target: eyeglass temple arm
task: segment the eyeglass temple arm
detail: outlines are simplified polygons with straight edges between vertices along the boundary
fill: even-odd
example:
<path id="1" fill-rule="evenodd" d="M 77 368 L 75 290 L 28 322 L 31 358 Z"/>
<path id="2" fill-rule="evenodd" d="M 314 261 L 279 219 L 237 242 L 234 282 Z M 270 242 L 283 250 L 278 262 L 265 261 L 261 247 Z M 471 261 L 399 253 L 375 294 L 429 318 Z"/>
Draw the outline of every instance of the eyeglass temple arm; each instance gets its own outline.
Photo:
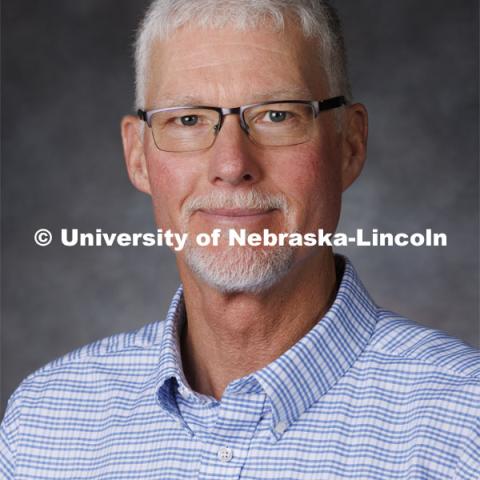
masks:
<path id="1" fill-rule="evenodd" d="M 343 105 L 346 105 L 347 103 L 345 96 L 338 96 L 323 101 L 313 102 L 313 104 L 317 114 L 322 111 L 337 108 Z"/>

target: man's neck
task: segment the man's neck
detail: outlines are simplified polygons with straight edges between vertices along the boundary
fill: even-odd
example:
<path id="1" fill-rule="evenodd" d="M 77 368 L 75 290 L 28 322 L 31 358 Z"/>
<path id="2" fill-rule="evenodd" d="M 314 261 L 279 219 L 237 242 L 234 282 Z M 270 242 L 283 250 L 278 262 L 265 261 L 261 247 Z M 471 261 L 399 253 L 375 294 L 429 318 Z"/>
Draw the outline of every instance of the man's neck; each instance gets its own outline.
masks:
<path id="1" fill-rule="evenodd" d="M 318 256 L 299 265 L 277 284 L 267 291 L 260 294 L 245 294 L 225 295 L 188 277 L 183 278 L 187 318 L 181 336 L 181 350 L 184 373 L 193 390 L 219 399 L 230 382 L 262 368 L 280 356 L 299 340 L 312 328 L 328 309 L 333 301 L 336 291 L 336 278 L 334 256 L 330 253 L 323 258 Z"/>

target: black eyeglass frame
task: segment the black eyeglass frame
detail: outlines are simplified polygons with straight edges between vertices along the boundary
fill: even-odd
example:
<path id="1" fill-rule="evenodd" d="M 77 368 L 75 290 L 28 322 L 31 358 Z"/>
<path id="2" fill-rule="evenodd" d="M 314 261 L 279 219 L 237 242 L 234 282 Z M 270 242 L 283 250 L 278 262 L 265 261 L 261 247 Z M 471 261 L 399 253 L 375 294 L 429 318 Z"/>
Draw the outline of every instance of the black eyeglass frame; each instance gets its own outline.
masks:
<path id="1" fill-rule="evenodd" d="M 345 96 L 337 96 L 328 99 L 316 101 L 296 100 L 274 100 L 230 108 L 219 107 L 198 105 L 190 105 L 175 107 L 171 107 L 149 110 L 138 109 L 137 114 L 141 120 L 145 121 L 150 128 L 152 116 L 156 113 L 173 111 L 187 109 L 204 109 L 216 111 L 220 117 L 220 122 L 218 128 L 220 130 L 224 120 L 225 116 L 237 113 L 240 117 L 241 128 L 247 133 L 249 128 L 244 117 L 244 113 L 248 108 L 257 107 L 274 104 L 289 104 L 294 103 L 298 104 L 311 105 L 315 119 L 320 112 L 336 108 L 347 104 Z"/>
<path id="2" fill-rule="evenodd" d="M 170 112 L 188 109 L 203 109 L 215 111 L 219 114 L 219 123 L 215 127 L 215 134 L 218 134 L 223 124 L 225 117 L 232 114 L 238 114 L 240 118 L 240 125 L 243 131 L 248 135 L 249 133 L 249 127 L 244 116 L 246 110 L 253 107 L 258 107 L 275 104 L 298 104 L 309 105 L 312 109 L 314 114 L 314 118 L 317 118 L 320 112 L 329 110 L 349 104 L 344 96 L 337 96 L 328 99 L 311 101 L 305 100 L 274 100 L 251 104 L 230 108 L 219 107 L 200 105 L 190 105 L 162 108 L 150 110 L 146 110 L 138 109 L 137 114 L 140 119 L 147 123 L 148 127 L 152 128 L 152 118 L 154 114 L 162 112 Z"/>

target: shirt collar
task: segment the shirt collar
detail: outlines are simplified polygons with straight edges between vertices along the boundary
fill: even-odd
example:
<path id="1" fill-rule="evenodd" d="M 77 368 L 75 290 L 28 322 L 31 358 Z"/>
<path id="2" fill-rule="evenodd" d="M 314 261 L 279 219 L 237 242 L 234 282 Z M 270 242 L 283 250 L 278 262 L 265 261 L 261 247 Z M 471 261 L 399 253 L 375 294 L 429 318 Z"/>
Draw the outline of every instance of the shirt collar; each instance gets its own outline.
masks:
<path id="1" fill-rule="evenodd" d="M 375 328 L 377 313 L 377 308 L 358 277 L 351 263 L 344 257 L 336 256 L 336 263 L 345 265 L 341 282 L 335 300 L 327 312 L 309 332 L 286 352 L 270 364 L 253 374 L 265 391 L 270 400 L 272 411 L 272 430 L 277 439 L 281 437 L 282 433 L 310 407 L 332 388 L 346 373 L 367 346 Z"/>
<path id="2" fill-rule="evenodd" d="M 375 328 L 377 309 L 348 259 L 336 255 L 337 264 L 344 263 L 343 276 L 335 299 L 329 310 L 307 334 L 277 359 L 260 370 L 242 378 L 233 381 L 227 388 L 231 391 L 248 391 L 260 386 L 267 395 L 272 413 L 272 431 L 276 439 L 312 405 L 341 379 L 366 347 Z M 172 415 L 182 422 L 175 398 L 175 388 L 189 388 L 183 372 L 179 344 L 179 332 L 185 318 L 185 307 L 183 299 L 183 290 L 181 286 L 174 296 L 166 318 L 162 340 L 157 381 L 157 400 Z"/>
<path id="3" fill-rule="evenodd" d="M 164 328 L 160 348 L 160 355 L 157 373 L 156 386 L 157 401 L 166 411 L 178 421 L 182 421 L 175 397 L 176 395 L 176 390 L 179 386 L 186 387 L 187 383 L 183 370 L 180 349 L 180 337 L 179 333 L 185 320 L 185 307 L 183 295 L 183 286 L 179 286 L 172 300 L 164 323 Z"/>

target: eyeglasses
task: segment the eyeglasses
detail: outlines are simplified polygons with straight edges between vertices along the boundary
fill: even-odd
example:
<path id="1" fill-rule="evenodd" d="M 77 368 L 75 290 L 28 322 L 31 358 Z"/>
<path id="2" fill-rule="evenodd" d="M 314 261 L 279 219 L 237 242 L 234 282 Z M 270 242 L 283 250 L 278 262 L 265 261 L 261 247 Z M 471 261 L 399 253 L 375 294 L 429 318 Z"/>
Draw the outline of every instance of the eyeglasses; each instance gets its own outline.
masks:
<path id="1" fill-rule="evenodd" d="M 238 114 L 240 118 L 240 126 L 254 144 L 265 146 L 286 146 L 302 144 L 310 140 L 314 131 L 315 121 L 320 112 L 336 108 L 346 104 L 345 96 L 338 96 L 321 101 L 307 101 L 299 100 L 271 101 L 232 108 L 226 108 L 206 106 L 192 106 L 174 107 L 150 110 L 138 110 L 138 116 L 151 128 L 154 141 L 159 150 L 170 152 L 189 152 L 207 149 L 212 146 L 223 124 L 225 116 L 233 114 Z"/>

